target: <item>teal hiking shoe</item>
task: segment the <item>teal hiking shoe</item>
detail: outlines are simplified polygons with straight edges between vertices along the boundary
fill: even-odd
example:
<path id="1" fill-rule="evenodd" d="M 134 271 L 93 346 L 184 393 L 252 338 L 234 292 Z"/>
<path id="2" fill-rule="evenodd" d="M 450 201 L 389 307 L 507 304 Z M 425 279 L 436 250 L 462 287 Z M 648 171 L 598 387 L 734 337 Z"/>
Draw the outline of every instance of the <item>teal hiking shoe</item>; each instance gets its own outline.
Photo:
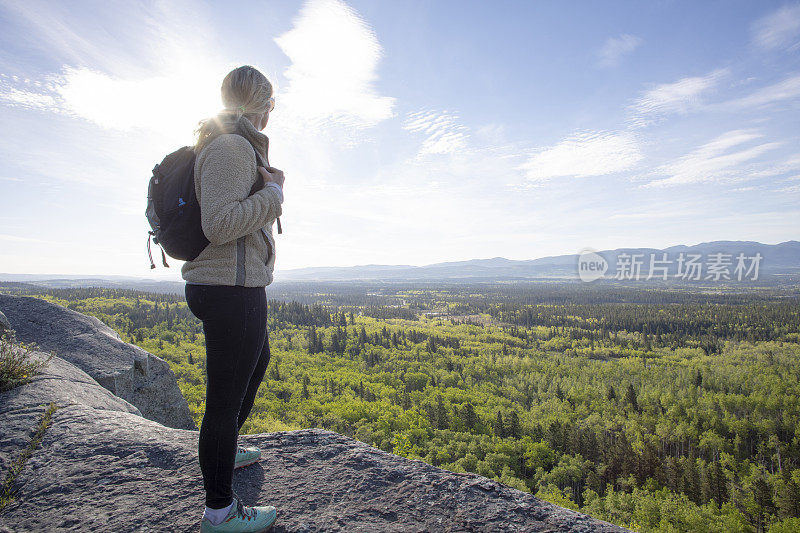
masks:
<path id="1" fill-rule="evenodd" d="M 252 464 L 258 462 L 261 456 L 261 452 L 259 448 L 253 447 L 240 447 L 237 448 L 235 460 L 234 469 L 244 467 Z"/>
<path id="2" fill-rule="evenodd" d="M 234 504 L 225 519 L 219 525 L 213 525 L 209 519 L 202 519 L 200 533 L 264 533 L 270 530 L 276 519 L 276 509 L 271 506 L 261 506 L 247 507 L 242 504 L 240 499 L 234 494 Z"/>

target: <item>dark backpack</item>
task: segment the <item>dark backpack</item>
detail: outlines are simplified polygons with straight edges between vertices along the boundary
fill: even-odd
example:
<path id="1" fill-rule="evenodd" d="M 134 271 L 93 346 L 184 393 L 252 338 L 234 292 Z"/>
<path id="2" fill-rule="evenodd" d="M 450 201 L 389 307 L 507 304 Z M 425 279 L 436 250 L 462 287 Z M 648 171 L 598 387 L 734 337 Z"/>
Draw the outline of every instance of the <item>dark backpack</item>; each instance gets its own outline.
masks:
<path id="1" fill-rule="evenodd" d="M 151 241 L 161 247 L 163 266 L 169 267 L 165 254 L 175 259 L 186 261 L 194 260 L 208 245 L 209 241 L 202 230 L 200 207 L 195 191 L 194 170 L 196 155 L 192 148 L 187 146 L 167 155 L 162 162 L 154 167 L 148 187 L 148 197 L 146 217 L 152 229 L 148 233 L 147 247 L 152 269 L 156 268 L 151 252 Z M 260 175 L 248 195 L 252 195 L 263 187 L 263 179 Z M 278 233 L 282 233 L 279 219 L 278 221 Z M 259 157 L 256 151 L 257 162 Z"/>

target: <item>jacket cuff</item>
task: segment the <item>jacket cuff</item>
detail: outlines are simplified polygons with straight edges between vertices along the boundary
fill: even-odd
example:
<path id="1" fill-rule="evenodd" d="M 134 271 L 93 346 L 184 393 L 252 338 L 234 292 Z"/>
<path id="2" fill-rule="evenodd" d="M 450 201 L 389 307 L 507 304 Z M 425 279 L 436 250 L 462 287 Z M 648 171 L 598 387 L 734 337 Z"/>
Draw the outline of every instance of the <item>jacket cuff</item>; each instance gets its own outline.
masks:
<path id="1" fill-rule="evenodd" d="M 283 194 L 282 187 L 278 184 L 273 182 L 270 182 L 266 185 L 273 188 L 277 191 L 279 198 L 280 203 L 282 204 L 284 200 L 284 196 Z"/>

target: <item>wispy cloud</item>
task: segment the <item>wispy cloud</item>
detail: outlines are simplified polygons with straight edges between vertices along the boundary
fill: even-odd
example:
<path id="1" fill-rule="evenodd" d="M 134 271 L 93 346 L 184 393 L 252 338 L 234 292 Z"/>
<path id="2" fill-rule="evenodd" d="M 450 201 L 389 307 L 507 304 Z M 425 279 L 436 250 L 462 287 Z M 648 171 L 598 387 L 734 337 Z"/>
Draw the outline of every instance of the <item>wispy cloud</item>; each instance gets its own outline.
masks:
<path id="1" fill-rule="evenodd" d="M 220 108 L 217 97 L 219 81 L 224 73 L 224 67 L 211 74 L 208 70 L 201 74 L 188 74 L 185 62 L 182 67 L 162 76 L 124 79 L 83 67 L 65 66 L 60 74 L 51 76 L 48 83 L 36 88 L 29 84 L 14 86 L 5 79 L 0 80 L 0 101 L 8 105 L 51 112 L 56 112 L 90 121 L 103 128 L 124 131 L 139 128 L 157 130 L 165 134 L 179 135 L 191 130 L 191 125 L 196 123 L 199 118 L 212 115 Z"/>
<path id="2" fill-rule="evenodd" d="M 796 172 L 796 171 L 800 170 L 800 154 L 795 154 L 783 161 L 770 165 L 763 169 L 751 173 L 750 177 L 757 178 L 779 176 Z"/>
<path id="3" fill-rule="evenodd" d="M 292 62 L 284 74 L 290 83 L 281 96 L 281 105 L 288 109 L 281 117 L 281 124 L 299 120 L 303 122 L 302 127 L 321 127 L 331 123 L 357 127 L 369 127 L 393 116 L 394 98 L 379 95 L 374 87 L 377 76 L 377 67 L 382 54 L 382 48 L 373 30 L 355 10 L 339 0 L 311 0 L 304 4 L 291 29 L 274 40 Z"/>
<path id="4" fill-rule="evenodd" d="M 50 242 L 39 239 L 19 236 L 6 234 L 0 234 L 0 242 L 25 243 L 45 243 Z"/>
<path id="5" fill-rule="evenodd" d="M 19 80 L 18 78 L 0 74 L 0 103 L 11 106 L 35 110 L 45 110 L 60 111 L 60 103 L 52 92 L 44 93 L 41 84 L 32 86 L 31 81 Z"/>
<path id="6" fill-rule="evenodd" d="M 425 135 L 419 154 L 437 154 L 454 153 L 465 148 L 468 135 L 468 128 L 460 124 L 457 115 L 448 112 L 421 111 L 408 114 L 403 126 L 404 130 Z"/>
<path id="7" fill-rule="evenodd" d="M 90 7 L 42 0 L 1 0 L 0 6 L 9 21 L 14 21 L 5 28 L 12 28 L 30 49 L 45 52 L 52 61 L 76 67 L 92 66 L 94 69 L 121 77 L 131 77 L 155 70 L 164 71 L 199 54 L 213 63 L 220 59 L 220 47 L 210 44 L 220 39 L 212 26 L 208 5 L 188 0 L 145 2 L 95 2 Z"/>
<path id="8" fill-rule="evenodd" d="M 780 143 L 771 142 L 752 145 L 752 141 L 762 138 L 763 134 L 753 130 L 733 130 L 725 133 L 677 160 L 661 167 L 655 171 L 656 174 L 665 175 L 669 177 L 649 182 L 645 187 L 660 187 L 712 182 L 741 175 L 744 171 L 741 165 L 757 158 L 768 151 L 779 147 Z"/>
<path id="9" fill-rule="evenodd" d="M 576 134 L 555 145 L 544 149 L 533 155 L 521 167 L 529 180 L 535 181 L 562 176 L 584 177 L 605 175 L 630 170 L 643 158 L 636 138 L 631 132 L 586 132 Z"/>
<path id="10" fill-rule="evenodd" d="M 673 220 L 676 218 L 684 216 L 692 216 L 698 213 L 694 210 L 682 210 L 668 209 L 666 210 L 655 210 L 642 212 L 638 211 L 623 213 L 615 213 L 608 216 L 608 220 L 627 220 L 634 221 L 656 219 L 668 219 Z"/>
<path id="11" fill-rule="evenodd" d="M 89 63 L 110 69 L 115 67 L 115 62 L 110 58 L 109 49 L 83 35 L 81 26 L 67 5 L 49 4 L 36 0 L 28 1 L 3 1 L 0 6 L 15 23 L 20 31 L 36 35 L 36 39 L 30 39 L 27 44 L 33 48 L 47 50 L 53 59 L 76 65 L 81 65 Z M 104 7 L 102 3 L 96 5 L 92 12 L 100 19 Z M 136 23 L 139 20 L 131 20 L 124 26 L 147 27 Z"/>
<path id="12" fill-rule="evenodd" d="M 797 50 L 800 46 L 800 4 L 786 5 L 772 12 L 753 23 L 753 42 L 759 47 L 766 50 L 780 49 Z"/>
<path id="13" fill-rule="evenodd" d="M 598 58 L 598 66 L 603 67 L 610 67 L 617 66 L 623 57 L 631 53 L 642 44 L 642 39 L 636 36 L 627 34 L 623 34 L 618 37 L 614 37 L 607 39 L 597 54 Z"/>
<path id="14" fill-rule="evenodd" d="M 800 75 L 794 75 L 782 81 L 758 90 L 747 96 L 720 104 L 721 108 L 730 110 L 734 110 L 764 106 L 775 103 L 800 98 Z"/>
<path id="15" fill-rule="evenodd" d="M 701 107 L 703 103 L 703 96 L 716 86 L 722 78 L 728 74 L 727 69 L 718 69 L 704 76 L 690 77 L 683 78 L 675 82 L 659 85 L 647 91 L 630 106 L 629 110 L 632 114 L 632 122 L 636 125 L 645 125 L 666 115 L 673 114 L 683 114 Z"/>
<path id="16" fill-rule="evenodd" d="M 137 39 L 131 41 L 131 51 L 114 49 L 118 43 L 86 39 L 79 22 L 72 20 L 70 13 L 56 6 L 51 10 L 34 4 L 12 3 L 6 5 L 14 15 L 36 35 L 35 44 L 51 47 L 54 56 L 65 61 L 62 67 L 38 80 L 20 79 L 14 76 L 0 76 L 0 103 L 11 106 L 57 113 L 89 121 L 103 128 L 124 131 L 140 128 L 157 131 L 167 137 L 184 142 L 190 139 L 193 126 L 199 119 L 216 113 L 219 108 L 219 82 L 228 67 L 208 43 L 213 41 L 213 30 L 200 15 L 200 10 L 187 10 L 188 16 L 176 16 L 177 5 L 160 3 L 153 9 L 139 9 L 135 5 L 125 14 L 129 26 L 142 29 Z M 209 40 L 203 41 L 199 35 L 204 35 Z M 99 18 L 110 14 L 97 13 Z M 55 21 L 56 14 L 64 19 Z"/>

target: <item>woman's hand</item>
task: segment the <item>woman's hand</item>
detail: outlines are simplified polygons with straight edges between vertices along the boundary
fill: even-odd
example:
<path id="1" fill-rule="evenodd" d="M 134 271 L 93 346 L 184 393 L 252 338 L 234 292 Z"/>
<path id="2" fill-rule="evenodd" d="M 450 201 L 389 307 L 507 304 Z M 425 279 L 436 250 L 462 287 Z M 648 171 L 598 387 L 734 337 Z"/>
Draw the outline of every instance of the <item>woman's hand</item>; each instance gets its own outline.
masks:
<path id="1" fill-rule="evenodd" d="M 264 180 L 265 185 L 270 182 L 278 184 L 283 189 L 285 179 L 283 171 L 273 167 L 258 167 L 258 170 Z"/>

